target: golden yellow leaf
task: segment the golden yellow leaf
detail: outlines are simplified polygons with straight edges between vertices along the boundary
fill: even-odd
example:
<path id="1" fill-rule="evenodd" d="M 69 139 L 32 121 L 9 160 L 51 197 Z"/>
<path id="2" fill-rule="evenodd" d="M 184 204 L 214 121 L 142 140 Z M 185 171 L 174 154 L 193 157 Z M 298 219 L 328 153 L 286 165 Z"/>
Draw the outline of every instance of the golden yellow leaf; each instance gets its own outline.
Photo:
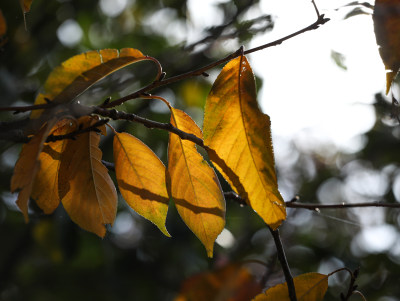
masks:
<path id="1" fill-rule="evenodd" d="M 135 137 L 127 133 L 115 133 L 113 145 L 115 168 L 116 176 L 121 194 L 131 208 L 141 215 L 155 224 L 166 236 L 170 236 L 165 226 L 165 222 L 168 209 L 169 199 L 168 193 L 166 188 L 165 167 L 159 158 L 145 144 Z"/>
<path id="2" fill-rule="evenodd" d="M 11 191 L 20 190 L 17 201 L 16 203 L 24 215 L 25 220 L 27 223 L 29 219 L 28 214 L 28 202 L 32 189 L 34 180 L 40 165 L 38 159 L 44 143 L 51 129 L 55 123 L 54 119 L 42 126 L 38 133 L 32 137 L 30 141 L 23 146 L 18 160 L 14 168 L 14 172 L 11 181 Z"/>
<path id="3" fill-rule="evenodd" d="M 399 9 L 400 5 L 400 0 L 376 0 L 373 15 L 374 27 L 377 44 L 380 46 L 379 51 L 386 70 L 386 94 L 389 92 L 392 82 L 395 78 L 399 70 L 400 66 L 400 13 Z"/>
<path id="4" fill-rule="evenodd" d="M 293 278 L 296 292 L 296 296 L 298 301 L 322 301 L 326 293 L 328 286 L 328 275 L 317 273 L 306 273 Z M 279 284 L 266 290 L 263 294 L 256 296 L 255 301 L 274 301 L 278 300 L 283 301 L 290 301 L 286 282 L 283 284 Z"/>
<path id="5" fill-rule="evenodd" d="M 106 231 L 105 224 L 113 224 L 116 215 L 117 203 L 117 195 L 115 187 L 108 173 L 107 169 L 101 162 L 102 153 L 98 146 L 100 139 L 100 134 L 96 132 L 91 131 L 76 136 L 76 140 L 68 140 L 65 145 L 59 169 L 58 183 L 59 189 L 59 194 L 62 204 L 72 220 L 84 229 L 94 233 L 103 238 Z M 98 121 L 94 118 L 86 116 L 78 120 L 79 124 L 83 129 L 91 126 Z M 99 128 L 104 135 L 105 133 L 105 127 L 104 125 Z"/>
<path id="6" fill-rule="evenodd" d="M 204 134 L 204 144 L 210 148 L 208 152 L 210 157 L 225 178 L 239 194 L 258 214 L 271 228 L 276 229 L 286 217 L 285 203 L 278 189 L 270 129 L 270 121 L 269 116 L 262 113 L 259 108 L 256 98 L 256 90 L 253 72 L 245 56 L 230 61 L 223 69 L 214 84 L 206 102 L 204 124 L 203 128 Z"/>
<path id="7" fill-rule="evenodd" d="M 174 300 L 177 301 L 205 301 L 210 300 L 248 301 L 261 291 L 261 287 L 259 283 L 249 272 L 246 268 L 238 264 L 230 264 L 217 270 L 210 272 L 206 272 L 195 275 L 184 281 L 179 294 Z"/>
<path id="8" fill-rule="evenodd" d="M 45 214 L 50 214 L 57 208 L 60 202 L 60 199 L 58 191 L 58 175 L 63 151 L 68 140 L 61 140 L 53 142 L 45 143 L 42 151 L 39 157 L 40 167 L 35 179 L 32 191 L 31 196 L 36 202 L 39 207 L 43 210 Z M 64 135 L 76 130 L 76 124 L 66 119 L 58 122 L 52 130 L 51 134 L 56 135 Z"/>
<path id="9" fill-rule="evenodd" d="M 85 91 L 96 82 L 110 74 L 126 66 L 139 61 L 149 59 L 138 50 L 130 48 L 124 48 L 119 51 L 116 49 L 105 49 L 97 51 L 91 51 L 77 55 L 65 61 L 58 67 L 53 70 L 47 79 L 44 85 L 44 91 L 36 97 L 35 104 L 42 104 L 46 103 L 46 99 L 59 103 L 65 103 L 70 102 Z M 31 113 L 31 118 L 38 118 L 41 114 L 43 110 L 36 110 Z"/>
<path id="10" fill-rule="evenodd" d="M 187 140 L 183 140 L 177 135 L 170 133 L 168 151 L 168 171 L 170 179 L 170 192 L 179 213 L 186 224 L 200 240 L 206 248 L 208 256 L 212 258 L 214 242 L 223 229 L 225 224 L 225 201 L 216 175 L 214 171 L 197 151 L 194 143 Z M 202 137 L 201 131 L 192 119 L 182 111 L 171 107 L 171 124 L 184 132 L 192 134 L 200 138 Z"/>

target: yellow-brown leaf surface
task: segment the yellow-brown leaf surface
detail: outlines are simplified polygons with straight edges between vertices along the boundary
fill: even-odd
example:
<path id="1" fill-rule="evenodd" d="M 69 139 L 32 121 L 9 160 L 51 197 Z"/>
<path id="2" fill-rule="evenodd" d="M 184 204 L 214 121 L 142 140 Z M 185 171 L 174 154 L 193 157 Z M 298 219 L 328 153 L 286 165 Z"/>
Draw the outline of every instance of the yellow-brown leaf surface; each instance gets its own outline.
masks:
<path id="1" fill-rule="evenodd" d="M 121 194 L 131 208 L 141 215 L 155 224 L 166 236 L 170 236 L 165 226 L 165 222 L 168 209 L 169 198 L 166 186 L 165 167 L 158 157 L 145 144 L 135 137 L 127 133 L 116 133 L 114 137 L 113 147 L 116 177 Z"/>
<path id="2" fill-rule="evenodd" d="M 184 282 L 179 295 L 175 299 L 175 301 L 204 301 L 210 300 L 248 301 L 252 299 L 255 295 L 259 293 L 262 289 L 260 285 L 249 272 L 246 268 L 241 265 L 235 264 L 231 264 L 215 271 L 202 273 L 191 277 Z"/>
<path id="3" fill-rule="evenodd" d="M 139 50 L 128 48 L 124 48 L 119 51 L 116 49 L 105 49 L 97 51 L 90 51 L 75 56 L 65 61 L 58 67 L 53 70 L 47 79 L 44 85 L 44 91 L 37 96 L 34 104 L 42 104 L 46 103 L 46 99 L 59 103 L 66 103 L 74 99 L 95 83 L 106 76 L 126 66 L 139 61 L 147 59 Z M 41 115 L 41 110 L 32 111 L 31 117 L 36 118 Z"/>
<path id="4" fill-rule="evenodd" d="M 263 219 L 273 229 L 277 228 L 286 217 L 286 212 L 284 202 L 278 190 L 270 129 L 270 121 L 269 116 L 262 113 L 259 108 L 256 97 L 256 90 L 253 72 L 245 56 L 230 61 L 223 69 L 214 84 L 206 102 L 204 125 L 204 144 L 210 148 L 208 153 L 211 159 L 231 185 Z"/>
<path id="5" fill-rule="evenodd" d="M 225 224 L 225 201 L 216 175 L 214 171 L 197 151 L 194 143 L 187 140 L 183 140 L 177 135 L 170 133 L 168 151 L 168 171 L 170 179 L 170 192 L 179 213 L 186 224 L 200 240 L 206 248 L 208 256 L 212 258 L 214 242 L 223 229 Z M 171 108 L 171 124 L 183 131 L 194 135 L 200 138 L 202 137 L 201 131 L 192 119 L 182 111 L 177 109 Z"/>
<path id="6" fill-rule="evenodd" d="M 105 224 L 113 224 L 116 215 L 117 203 L 117 195 L 115 187 L 108 173 L 107 169 L 101 162 L 102 153 L 98 146 L 100 139 L 100 134 L 92 131 L 77 136 L 75 140 L 68 140 L 64 148 L 61 161 L 58 179 L 59 193 L 61 201 L 65 209 L 73 221 L 81 227 L 102 237 L 104 237 L 106 231 Z M 96 119 L 86 116 L 79 119 L 79 125 L 83 128 L 89 127 L 96 123 Z M 106 130 L 104 125 L 99 128 L 104 135 Z"/>
<path id="7" fill-rule="evenodd" d="M 39 207 L 43 210 L 45 214 L 50 214 L 58 207 L 60 200 L 58 189 L 58 176 L 63 152 L 68 140 L 60 140 L 53 142 L 45 143 L 42 151 L 39 157 L 40 167 L 35 179 L 32 191 L 31 196 L 36 202 Z M 57 135 L 64 135 L 76 130 L 76 124 L 68 120 L 63 120 L 58 122 L 50 134 Z"/>
<path id="8" fill-rule="evenodd" d="M 25 13 L 29 12 L 32 4 L 33 0 L 20 0 L 21 6 L 23 10 L 24 14 Z"/>
<path id="9" fill-rule="evenodd" d="M 324 297 L 328 287 L 328 275 L 317 273 L 308 273 L 297 276 L 293 279 L 295 287 L 297 299 L 299 301 L 322 301 Z M 274 301 L 278 300 L 283 301 L 290 301 L 286 282 L 283 284 L 279 284 L 266 290 L 263 294 L 258 295 L 254 300 L 257 301 Z"/>
<path id="10" fill-rule="evenodd" d="M 28 222 L 28 203 L 31 193 L 35 177 L 39 169 L 40 164 L 38 159 L 44 143 L 49 133 L 55 122 L 54 120 L 51 120 L 41 128 L 37 134 L 32 137 L 30 141 L 23 146 L 18 160 L 14 168 L 14 172 L 11 181 L 11 191 L 20 190 L 17 201 L 16 203 L 24 215 L 25 221 Z"/>
<path id="11" fill-rule="evenodd" d="M 374 27 L 377 44 L 380 46 L 379 51 L 386 70 L 386 94 L 389 92 L 392 82 L 395 78 L 399 70 L 400 66 L 400 0 L 376 0 L 373 15 Z"/>

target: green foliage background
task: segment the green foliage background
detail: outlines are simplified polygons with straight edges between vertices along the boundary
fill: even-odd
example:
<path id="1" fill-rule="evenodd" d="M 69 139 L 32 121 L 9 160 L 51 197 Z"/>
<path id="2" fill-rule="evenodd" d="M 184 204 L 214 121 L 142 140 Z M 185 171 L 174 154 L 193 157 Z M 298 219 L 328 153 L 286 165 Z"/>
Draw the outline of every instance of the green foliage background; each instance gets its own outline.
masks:
<path id="1" fill-rule="evenodd" d="M 9 193 L 9 183 L 20 145 L 2 141 L 0 146 L 1 151 L 0 170 L 0 300 L 171 300 L 177 293 L 183 280 L 195 273 L 221 266 L 225 263 L 256 259 L 267 263 L 268 271 L 260 264 L 250 264 L 251 268 L 258 278 L 267 277 L 269 285 L 281 282 L 283 278 L 271 237 L 261 220 L 248 209 L 227 201 L 227 227 L 236 238 L 236 244 L 230 248 L 216 247 L 214 259 L 208 260 L 200 243 L 181 221 L 174 208 L 170 208 L 167 220 L 167 227 L 173 238 L 166 238 L 153 225 L 130 210 L 121 199 L 116 223 L 103 240 L 82 230 L 72 222 L 60 206 L 52 216 L 45 216 L 32 204 L 33 213 L 29 225 L 24 224 L 22 216 L 12 204 L 15 197 Z M 220 4 L 218 8 L 225 16 L 220 21 L 221 26 L 204 29 L 205 43 L 189 48 L 185 43 L 177 44 L 171 37 L 171 33 L 155 25 L 151 26 L 145 21 L 163 11 L 166 20 L 159 20 L 160 24 L 177 22 L 184 26 L 190 23 L 186 0 L 137 0 L 116 18 L 107 17 L 100 10 L 98 1 L 53 1 L 35 0 L 27 17 L 27 31 L 24 27 L 23 15 L 17 1 L 3 1 L 0 7 L 8 22 L 7 42 L 0 51 L 0 106 L 32 104 L 39 89 L 52 69 L 71 56 L 91 49 L 132 47 L 158 59 L 169 77 L 204 65 L 230 53 L 242 44 L 246 45 L 256 33 L 251 22 L 245 22 L 243 15 L 248 9 L 257 5 L 258 0 L 236 0 Z M 350 269 L 360 267 L 359 288 L 370 300 L 400 300 L 399 273 L 400 258 L 393 253 L 355 253 L 351 247 L 353 239 L 361 230 L 359 226 L 347 223 L 342 220 L 356 221 L 355 209 L 324 212 L 330 217 L 301 209 L 289 210 L 288 219 L 280 229 L 293 275 L 321 270 L 326 273 L 346 265 Z M 376 125 L 366 136 L 368 142 L 363 150 L 355 154 L 338 154 L 334 157 L 343 163 L 325 160 L 317 153 L 303 153 L 293 145 L 293 154 L 300 157 L 289 174 L 278 169 L 280 181 L 296 182 L 302 201 L 317 202 L 317 190 L 332 177 L 345 184 L 346 174 L 340 169 L 344 164 L 357 160 L 361 166 L 380 171 L 389 166 L 394 167 L 387 179 L 391 185 L 399 170 L 399 142 L 398 125 L 386 122 L 393 108 L 381 95 L 376 95 Z M 156 71 L 151 63 L 140 63 L 135 66 L 119 71 L 83 95 L 80 101 L 100 103 L 108 96 L 115 98 L 128 94 L 151 80 Z M 201 125 L 205 98 L 215 77 L 211 74 L 210 78 L 193 78 L 155 91 L 186 111 Z M 152 148 L 165 163 L 168 133 L 158 130 L 149 130 L 138 124 L 120 122 L 116 126 L 137 136 Z M 167 122 L 169 117 L 168 109 L 147 100 L 133 100 L 119 108 L 158 121 Z M 58 41 L 56 30 L 67 19 L 76 19 L 83 31 L 82 41 L 73 47 L 66 47 Z M 331 280 L 326 300 L 338 300 L 340 292 L 347 290 L 346 274 L 341 274 Z M 398 211 L 394 209 L 383 210 L 387 224 L 399 227 Z M 101 142 L 105 160 L 112 161 L 111 135 Z M 396 202 L 393 191 L 389 188 L 381 199 L 387 202 Z M 273 30 L 273 20 L 266 14 L 264 26 L 260 31 Z M 226 44 L 220 36 L 230 30 L 233 43 Z M 1 113 L 1 120 L 10 120 L 21 116 Z M 309 165 L 311 161 L 317 172 L 309 177 Z M 330 191 L 341 199 L 340 191 Z M 375 209 L 371 209 L 369 213 L 373 219 Z M 225 190 L 230 190 L 226 183 L 222 182 Z M 258 79 L 258 89 L 263 84 Z"/>

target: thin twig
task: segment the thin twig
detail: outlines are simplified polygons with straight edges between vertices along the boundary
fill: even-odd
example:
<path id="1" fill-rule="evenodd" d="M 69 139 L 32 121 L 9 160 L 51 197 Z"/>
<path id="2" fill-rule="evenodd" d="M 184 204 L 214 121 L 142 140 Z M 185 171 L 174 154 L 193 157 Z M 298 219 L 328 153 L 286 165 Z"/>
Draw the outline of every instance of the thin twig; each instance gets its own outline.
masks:
<path id="1" fill-rule="evenodd" d="M 277 252 L 278 260 L 280 261 L 287 285 L 288 288 L 289 298 L 292 301 L 297 301 L 296 293 L 293 278 L 291 274 L 290 268 L 287 261 L 285 253 L 280 236 L 279 231 L 278 229 L 274 230 L 273 230 L 269 227 L 268 227 L 273 237 L 275 244 Z"/>
<path id="2" fill-rule="evenodd" d="M 331 204 L 324 204 L 304 203 L 290 202 L 286 202 L 286 206 L 290 208 L 299 208 L 311 210 L 316 211 L 314 210 L 321 209 L 342 209 L 346 208 L 365 207 L 377 207 L 396 208 L 400 208 L 400 204 L 394 203 L 385 203 L 373 202 L 357 203 L 353 203 Z"/>

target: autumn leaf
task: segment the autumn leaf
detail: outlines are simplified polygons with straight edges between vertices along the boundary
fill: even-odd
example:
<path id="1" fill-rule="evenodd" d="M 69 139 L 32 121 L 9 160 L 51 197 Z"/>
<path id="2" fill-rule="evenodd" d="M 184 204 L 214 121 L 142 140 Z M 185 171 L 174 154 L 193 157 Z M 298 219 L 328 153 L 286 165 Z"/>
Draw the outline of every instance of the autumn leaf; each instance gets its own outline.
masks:
<path id="1" fill-rule="evenodd" d="M 53 142 L 45 143 L 42 151 L 39 157 L 40 167 L 35 179 L 32 191 L 31 196 L 36 202 L 37 205 L 43 210 L 45 214 L 51 214 L 58 206 L 60 202 L 58 182 L 58 176 L 64 149 L 68 141 L 64 139 Z M 58 122 L 52 130 L 51 135 L 64 135 L 73 132 L 76 128 L 76 123 L 67 119 L 65 119 Z"/>
<path id="2" fill-rule="evenodd" d="M 175 301 L 204 301 L 219 300 L 242 301 L 250 300 L 262 290 L 260 285 L 249 272 L 246 268 L 238 264 L 230 264 L 215 271 L 202 273 L 192 276 L 183 283 L 179 294 L 175 299 Z"/>
<path id="3" fill-rule="evenodd" d="M 208 256 L 212 258 L 214 242 L 223 229 L 225 224 L 225 201 L 216 175 L 214 171 L 197 151 L 194 143 L 187 140 L 183 140 L 175 134 L 170 133 L 168 151 L 168 172 L 170 179 L 170 192 L 177 208 L 178 212 L 186 224 L 200 240 L 206 248 Z M 182 111 L 171 107 L 171 124 L 181 130 L 187 133 L 192 134 L 200 138 L 202 137 L 201 131 L 192 119 Z"/>
<path id="4" fill-rule="evenodd" d="M 0 11 L 0 38 L 6 34 L 7 30 L 7 24 L 3 14 L 1 10 Z"/>
<path id="5" fill-rule="evenodd" d="M 92 131 L 77 135 L 75 140 L 68 140 L 62 153 L 58 179 L 59 194 L 62 204 L 72 220 L 82 228 L 91 232 L 96 233 L 99 237 L 104 237 L 106 231 L 105 224 L 113 224 L 116 215 L 117 203 L 117 195 L 115 187 L 108 173 L 107 169 L 101 162 L 102 153 L 98 146 L 100 139 L 100 134 L 96 132 Z M 97 119 L 86 116 L 78 119 L 79 127 L 84 128 L 90 127 L 96 123 Z M 105 135 L 106 130 L 103 124 L 100 128 L 102 134 Z"/>
<path id="6" fill-rule="evenodd" d="M 374 27 L 377 43 L 379 46 L 379 51 L 386 70 L 386 94 L 389 92 L 391 85 L 399 70 L 400 66 L 400 13 L 399 9 L 400 5 L 400 0 L 376 0 L 373 15 Z"/>
<path id="7" fill-rule="evenodd" d="M 169 203 L 169 198 L 166 186 L 165 171 L 165 167 L 158 157 L 143 142 L 127 133 L 115 133 L 113 145 L 116 177 L 121 194 L 131 208 L 141 215 L 155 224 L 166 236 L 170 236 L 165 226 L 165 222 Z"/>
<path id="8" fill-rule="evenodd" d="M 49 100 L 58 103 L 66 103 L 71 101 L 77 97 L 99 80 L 116 71 L 126 66 L 139 61 L 151 58 L 145 56 L 138 50 L 130 48 L 124 48 L 119 51 L 116 49 L 105 49 L 97 51 L 91 51 L 77 55 L 69 59 L 53 70 L 47 79 L 44 85 L 44 92 L 39 94 L 35 100 L 35 104 L 43 104 Z M 32 111 L 31 118 L 37 118 L 41 115 L 42 110 Z"/>
<path id="9" fill-rule="evenodd" d="M 25 13 L 29 12 L 32 4 L 33 0 L 20 0 L 21 5 L 23 12 L 24 13 Z"/>
<path id="10" fill-rule="evenodd" d="M 327 290 L 328 286 L 328 275 L 317 273 L 306 273 L 293 278 L 296 292 L 297 300 L 300 301 L 322 301 Z M 288 290 L 286 282 L 283 284 L 279 284 L 266 290 L 263 294 L 258 295 L 254 300 L 257 301 L 274 301 L 278 300 L 283 301 L 290 301 Z"/>
<path id="11" fill-rule="evenodd" d="M 286 217 L 284 201 L 278 189 L 270 129 L 270 118 L 260 111 L 256 98 L 256 90 L 253 72 L 245 56 L 230 61 L 223 69 L 214 83 L 206 103 L 204 125 L 204 144 L 209 148 L 208 152 L 211 159 L 231 185 L 239 194 L 263 219 L 271 228 L 276 229 Z"/>
<path id="12" fill-rule="evenodd" d="M 38 159 L 48 134 L 55 123 L 55 119 L 52 119 L 40 129 L 38 133 L 32 137 L 30 141 L 23 146 L 17 162 L 14 168 L 14 172 L 11 181 L 11 192 L 15 192 L 16 190 L 20 190 L 16 203 L 21 210 L 27 223 L 29 221 L 28 212 L 28 204 L 32 189 L 35 177 L 38 172 L 40 164 Z"/>

